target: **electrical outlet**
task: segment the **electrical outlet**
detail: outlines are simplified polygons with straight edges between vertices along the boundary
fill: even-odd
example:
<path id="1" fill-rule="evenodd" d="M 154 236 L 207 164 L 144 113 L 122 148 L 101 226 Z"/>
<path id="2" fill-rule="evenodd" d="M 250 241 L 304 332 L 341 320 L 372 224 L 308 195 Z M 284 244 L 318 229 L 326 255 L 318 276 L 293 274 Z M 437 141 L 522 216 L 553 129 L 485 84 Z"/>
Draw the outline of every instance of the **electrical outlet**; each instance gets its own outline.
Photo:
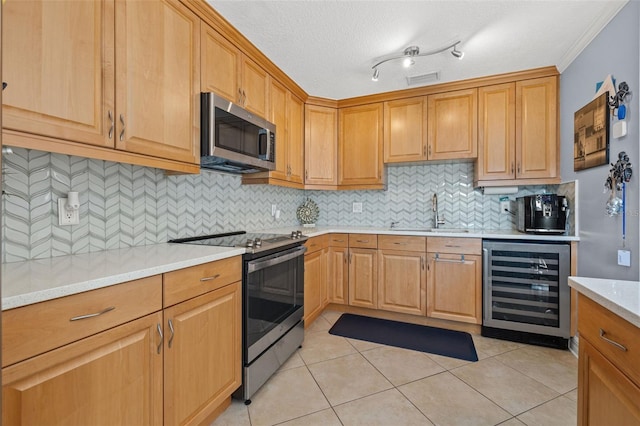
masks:
<path id="1" fill-rule="evenodd" d="M 618 260 L 617 262 L 619 266 L 623 266 L 630 267 L 631 256 L 631 252 L 628 250 L 618 250 Z"/>
<path id="2" fill-rule="evenodd" d="M 500 201 L 500 213 L 503 214 L 509 214 L 510 206 L 510 201 L 508 200 L 504 201 Z"/>
<path id="3" fill-rule="evenodd" d="M 66 207 L 67 202 L 68 198 L 58 198 L 58 211 L 59 225 L 62 226 L 71 225 L 75 225 L 79 224 L 79 209 L 73 210 Z"/>
<path id="4" fill-rule="evenodd" d="M 277 210 L 277 206 L 276 204 L 272 204 L 271 207 L 271 214 L 274 218 L 276 215 Z"/>
<path id="5" fill-rule="evenodd" d="M 362 202 L 353 202 L 352 207 L 352 212 L 357 213 L 362 213 L 363 209 L 363 205 Z"/>

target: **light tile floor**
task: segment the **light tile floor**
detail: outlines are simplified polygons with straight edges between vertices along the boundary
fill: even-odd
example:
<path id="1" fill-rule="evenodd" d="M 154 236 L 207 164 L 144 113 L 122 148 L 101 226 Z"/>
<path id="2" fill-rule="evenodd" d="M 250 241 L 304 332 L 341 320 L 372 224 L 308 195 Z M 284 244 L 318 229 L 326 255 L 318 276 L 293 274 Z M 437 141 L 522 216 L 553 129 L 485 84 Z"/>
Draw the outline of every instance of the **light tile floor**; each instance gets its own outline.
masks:
<path id="1" fill-rule="evenodd" d="M 570 352 L 487 338 L 472 333 L 479 359 L 476 363 L 329 335 L 328 330 L 342 313 L 326 310 L 306 331 L 303 345 L 253 397 L 250 406 L 236 400 L 212 425 L 264 426 L 271 425 L 438 425 L 545 425 L 577 425 L 577 359 Z"/>

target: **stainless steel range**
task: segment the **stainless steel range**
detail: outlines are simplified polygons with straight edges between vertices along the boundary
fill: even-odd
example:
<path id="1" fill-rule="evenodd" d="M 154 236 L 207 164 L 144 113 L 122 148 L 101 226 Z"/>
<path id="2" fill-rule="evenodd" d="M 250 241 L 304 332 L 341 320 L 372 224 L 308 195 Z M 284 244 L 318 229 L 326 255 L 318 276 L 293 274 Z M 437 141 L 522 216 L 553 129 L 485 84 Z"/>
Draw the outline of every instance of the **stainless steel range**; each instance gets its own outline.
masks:
<path id="1" fill-rule="evenodd" d="M 299 231 L 295 231 L 290 234 L 257 234 L 241 231 L 221 234 L 171 240 L 170 243 L 182 243 L 231 247 L 245 247 L 247 252 L 243 256 L 243 384 L 233 396 L 249 403 L 251 397 L 302 343 L 304 335 L 303 312 L 304 290 L 304 254 L 307 248 L 302 245 L 308 238 Z"/>

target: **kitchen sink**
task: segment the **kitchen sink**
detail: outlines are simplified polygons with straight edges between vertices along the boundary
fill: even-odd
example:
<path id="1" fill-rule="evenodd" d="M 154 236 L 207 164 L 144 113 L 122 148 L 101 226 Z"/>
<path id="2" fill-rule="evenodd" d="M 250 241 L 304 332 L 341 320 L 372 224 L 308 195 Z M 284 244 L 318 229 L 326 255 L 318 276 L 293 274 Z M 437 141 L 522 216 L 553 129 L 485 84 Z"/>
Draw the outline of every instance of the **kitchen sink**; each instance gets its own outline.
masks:
<path id="1" fill-rule="evenodd" d="M 418 232 L 439 233 L 468 233 L 469 231 L 468 229 L 454 228 L 395 228 L 388 228 L 392 231 L 411 232 Z"/>

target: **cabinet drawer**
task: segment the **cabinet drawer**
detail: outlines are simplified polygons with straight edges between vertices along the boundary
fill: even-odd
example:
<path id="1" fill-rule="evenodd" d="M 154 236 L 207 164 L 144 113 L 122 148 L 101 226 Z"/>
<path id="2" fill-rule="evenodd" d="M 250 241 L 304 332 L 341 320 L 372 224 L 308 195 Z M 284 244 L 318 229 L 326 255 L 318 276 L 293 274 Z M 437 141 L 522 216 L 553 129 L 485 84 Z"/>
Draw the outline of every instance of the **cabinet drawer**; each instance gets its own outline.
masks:
<path id="1" fill-rule="evenodd" d="M 459 254 L 475 254 L 480 255 L 482 251 L 482 244 L 481 239 L 471 238 L 441 237 L 427 237 L 427 251 L 431 252 Z"/>
<path id="2" fill-rule="evenodd" d="M 2 334 L 2 363 L 3 367 L 45 352 L 162 309 L 162 280 L 160 275 L 146 278 L 30 305 L 2 312 L 3 329 Z"/>
<path id="3" fill-rule="evenodd" d="M 337 233 L 333 233 L 335 234 L 330 234 L 328 237 L 328 246 L 333 247 L 348 247 L 349 241 L 349 234 Z"/>
<path id="4" fill-rule="evenodd" d="M 241 255 L 229 258 L 170 272 L 164 274 L 164 307 L 173 305 L 242 279 L 242 264 Z"/>
<path id="5" fill-rule="evenodd" d="M 349 247 L 356 248 L 377 248 L 377 234 L 349 234 Z"/>
<path id="6" fill-rule="evenodd" d="M 579 294 L 578 307 L 578 329 L 580 337 L 586 339 L 618 368 L 629 376 L 631 380 L 640 386 L 640 341 L 637 336 L 640 332 L 638 328 L 587 297 Z M 624 346 L 626 351 L 609 342 L 605 338 Z M 600 330 L 604 331 L 604 336 L 601 336 Z"/>
<path id="7" fill-rule="evenodd" d="M 384 235 L 378 235 L 378 248 L 384 250 L 397 250 L 421 252 L 426 252 L 426 237 L 406 236 Z"/>
<path id="8" fill-rule="evenodd" d="M 327 237 L 326 235 L 322 235 L 320 236 L 312 237 L 307 240 L 304 245 L 307 247 L 307 253 L 311 253 L 318 250 L 325 248 L 327 245 Z"/>

